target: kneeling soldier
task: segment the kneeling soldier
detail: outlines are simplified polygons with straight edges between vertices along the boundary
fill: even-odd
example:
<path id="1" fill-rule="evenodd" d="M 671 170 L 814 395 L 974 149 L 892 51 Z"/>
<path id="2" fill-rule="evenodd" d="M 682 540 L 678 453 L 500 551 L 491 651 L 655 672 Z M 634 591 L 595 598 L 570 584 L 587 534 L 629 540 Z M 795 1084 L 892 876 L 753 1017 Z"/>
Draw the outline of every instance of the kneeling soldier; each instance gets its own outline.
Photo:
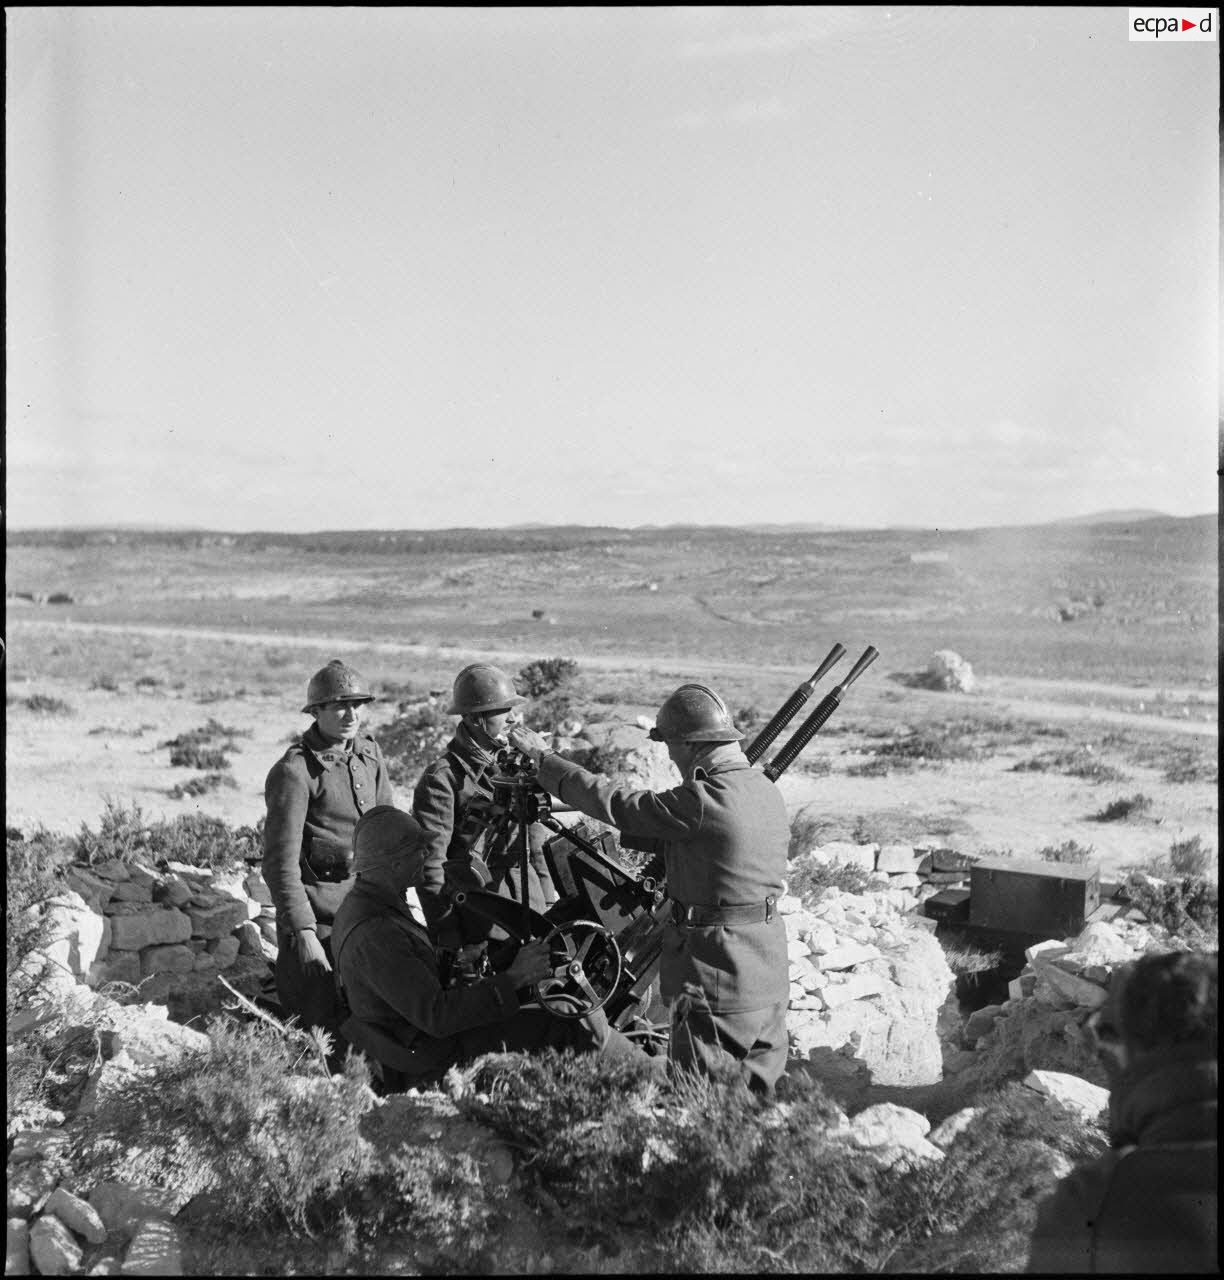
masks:
<path id="1" fill-rule="evenodd" d="M 372 1059 L 384 1092 L 437 1082 L 450 1066 L 489 1052 L 544 1047 L 587 1049 L 613 1054 L 646 1055 L 611 1026 L 600 1010 L 581 1020 L 561 1021 L 537 1008 L 523 1008 L 519 995 L 553 973 L 547 946 L 540 940 L 523 944 L 506 970 L 465 986 L 445 989 L 431 938 L 404 902 L 407 888 L 421 885 L 426 844 L 421 827 L 412 816 L 391 806 L 377 806 L 358 821 L 354 841 L 356 884 L 336 914 L 332 937 L 340 1000 L 350 1013 L 341 1029 L 348 1042 Z"/>

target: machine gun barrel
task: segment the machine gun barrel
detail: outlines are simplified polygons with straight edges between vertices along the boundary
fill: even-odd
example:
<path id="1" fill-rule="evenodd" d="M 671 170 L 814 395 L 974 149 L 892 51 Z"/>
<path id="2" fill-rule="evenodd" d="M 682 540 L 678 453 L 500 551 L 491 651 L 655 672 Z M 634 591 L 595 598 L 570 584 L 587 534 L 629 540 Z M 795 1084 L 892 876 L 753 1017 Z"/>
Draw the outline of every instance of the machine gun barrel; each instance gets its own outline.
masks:
<path id="1" fill-rule="evenodd" d="M 829 669 L 839 661 L 846 651 L 843 645 L 836 643 L 822 663 L 809 679 L 799 685 L 744 752 L 750 764 L 755 764 L 808 699 L 818 682 Z"/>
<path id="2" fill-rule="evenodd" d="M 869 645 L 844 680 L 826 695 L 807 719 L 762 772 L 774 782 L 784 772 L 827 721 L 840 704 L 848 688 L 878 656 L 878 650 Z"/>

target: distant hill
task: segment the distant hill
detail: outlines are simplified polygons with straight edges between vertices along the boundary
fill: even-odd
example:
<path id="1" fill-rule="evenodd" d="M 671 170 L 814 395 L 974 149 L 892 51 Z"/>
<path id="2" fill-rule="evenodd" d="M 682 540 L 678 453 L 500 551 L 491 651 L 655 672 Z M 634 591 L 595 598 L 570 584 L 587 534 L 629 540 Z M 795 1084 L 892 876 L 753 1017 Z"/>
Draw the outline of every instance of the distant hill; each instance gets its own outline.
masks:
<path id="1" fill-rule="evenodd" d="M 1088 525 L 1120 523 L 1170 518 L 1166 513 L 1152 509 L 1121 509 L 1104 511 L 1071 517 L 1066 517 L 1049 522 L 1058 525 Z"/>

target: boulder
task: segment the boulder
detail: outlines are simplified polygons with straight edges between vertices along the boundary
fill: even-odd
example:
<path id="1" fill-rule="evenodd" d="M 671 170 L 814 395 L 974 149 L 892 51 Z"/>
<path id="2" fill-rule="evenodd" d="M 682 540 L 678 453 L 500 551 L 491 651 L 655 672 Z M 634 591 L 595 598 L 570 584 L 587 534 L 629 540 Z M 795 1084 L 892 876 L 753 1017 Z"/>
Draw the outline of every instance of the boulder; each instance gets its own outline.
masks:
<path id="1" fill-rule="evenodd" d="M 9 1172 L 7 1180 L 7 1219 L 29 1219 L 38 1209 L 59 1183 L 60 1177 L 54 1163 L 41 1160 L 32 1160 Z"/>
<path id="2" fill-rule="evenodd" d="M 83 1251 L 66 1225 L 55 1214 L 44 1214 L 29 1227 L 29 1255 L 39 1275 L 57 1275 L 74 1274 L 80 1271 L 83 1260 Z"/>
<path id="3" fill-rule="evenodd" d="M 930 1141 L 946 1151 L 959 1134 L 963 1132 L 978 1113 L 979 1108 L 970 1106 L 962 1109 L 947 1117 L 929 1133 Z"/>
<path id="4" fill-rule="evenodd" d="M 135 1231 L 125 1256 L 121 1274 L 128 1275 L 183 1276 L 182 1250 L 178 1232 L 173 1222 L 161 1217 L 151 1217 L 142 1221 Z"/>
<path id="5" fill-rule="evenodd" d="M 609 722 L 587 725 L 585 736 L 592 746 L 585 748 L 575 748 L 561 754 L 593 773 L 605 775 L 617 785 L 636 789 L 669 790 L 681 781 L 664 744 L 651 741 L 640 728 Z"/>
<path id="6" fill-rule="evenodd" d="M 88 1200 L 109 1232 L 114 1232 L 124 1238 L 133 1236 L 141 1224 L 148 1219 L 171 1219 L 181 1206 L 178 1196 L 172 1191 L 144 1186 L 108 1181 L 97 1184 L 89 1194 Z"/>
<path id="7" fill-rule="evenodd" d="M 107 1231 L 95 1209 L 84 1200 L 60 1186 L 51 1193 L 43 1209 L 44 1214 L 54 1214 L 71 1231 L 91 1244 L 100 1244 L 106 1240 Z"/>
<path id="8" fill-rule="evenodd" d="M 911 873 L 917 871 L 923 855 L 919 854 L 910 845 L 883 845 L 876 856 L 876 869 L 891 874 Z"/>
<path id="9" fill-rule="evenodd" d="M 191 972 L 195 965 L 195 953 L 190 946 L 180 944 L 150 946 L 140 952 L 141 976 L 146 977 L 159 973 L 184 973 Z"/>
<path id="10" fill-rule="evenodd" d="M 856 1000 L 860 1000 L 870 996 L 882 995 L 885 988 L 885 981 L 878 975 L 867 973 L 848 974 L 843 982 L 830 983 L 825 975 L 825 983 L 820 989 L 825 1006 L 832 1009 Z"/>
<path id="11" fill-rule="evenodd" d="M 1034 964 L 1036 974 L 1035 997 L 1047 1003 L 1069 1003 L 1090 1008 L 1097 1008 L 1105 1003 L 1107 992 L 1105 988 L 1080 976 L 1068 972 L 1054 963 L 1045 961 L 1039 956 Z"/>
<path id="12" fill-rule="evenodd" d="M 103 917 L 95 912 L 77 892 L 70 890 L 51 899 L 42 917 L 43 931 L 41 950 L 52 962 L 61 966 L 77 979 L 83 979 L 94 962 L 106 954 L 105 940 L 106 928 Z"/>
<path id="13" fill-rule="evenodd" d="M 5 1275 L 30 1275 L 29 1232 L 29 1224 L 25 1219 L 10 1217 L 7 1222 L 6 1241 L 6 1254 Z"/>
<path id="14" fill-rule="evenodd" d="M 194 936 L 209 939 L 219 938 L 230 934 L 248 919 L 247 898 L 240 900 L 229 898 L 219 901 L 213 901 L 204 906 L 189 905 L 187 909 L 191 923 L 191 931 Z"/>
<path id="15" fill-rule="evenodd" d="M 137 951 L 149 946 L 186 942 L 192 935 L 192 921 L 187 915 L 177 909 L 158 904 L 149 905 L 122 903 L 111 914 L 111 946 L 113 950 Z"/>
<path id="16" fill-rule="evenodd" d="M 1037 1069 L 1030 1072 L 1023 1080 L 1023 1084 L 1041 1094 L 1052 1098 L 1089 1120 L 1096 1120 L 1109 1106 L 1109 1090 L 1073 1075 L 1049 1070 Z"/>
<path id="17" fill-rule="evenodd" d="M 1083 954 L 1085 965 L 1111 965 L 1128 962 L 1135 954 L 1108 922 L 1094 922 L 1086 925 L 1072 943 L 1073 952 Z"/>
<path id="18" fill-rule="evenodd" d="M 971 666 L 965 659 L 952 650 L 941 650 L 933 653 L 927 664 L 925 682 L 929 688 L 945 691 L 952 691 L 968 693 L 973 691 L 976 682 Z"/>

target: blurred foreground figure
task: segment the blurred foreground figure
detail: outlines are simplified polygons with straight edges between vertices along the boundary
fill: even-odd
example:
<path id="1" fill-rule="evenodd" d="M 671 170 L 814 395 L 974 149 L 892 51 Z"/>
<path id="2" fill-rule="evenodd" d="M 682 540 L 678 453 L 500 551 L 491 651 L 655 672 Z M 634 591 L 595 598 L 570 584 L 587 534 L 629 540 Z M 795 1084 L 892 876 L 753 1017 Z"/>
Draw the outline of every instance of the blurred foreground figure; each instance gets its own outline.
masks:
<path id="1" fill-rule="evenodd" d="M 579 1020 L 561 1021 L 538 1007 L 524 1008 L 534 984 L 554 974 L 547 944 L 537 939 L 520 947 L 504 971 L 462 986 L 445 987 L 430 936 L 405 904 L 406 889 L 419 886 L 425 865 L 426 836 L 415 818 L 391 806 L 377 806 L 357 823 L 354 842 L 356 883 L 336 914 L 332 939 L 340 1001 L 348 1015 L 340 1030 L 348 1043 L 368 1055 L 383 1094 L 438 1083 L 449 1067 L 489 1052 L 554 1047 L 647 1058 L 646 1054 L 609 1025 L 601 1010 Z"/>
<path id="2" fill-rule="evenodd" d="M 278 953 L 274 973 L 283 1016 L 297 1015 L 303 1028 L 314 1025 L 336 1034 L 339 1020 L 332 974 L 329 938 L 334 914 L 353 884 L 352 843 L 357 820 L 370 808 L 392 802 L 392 787 L 375 738 L 360 730 L 365 706 L 375 700 L 361 674 L 335 659 L 310 679 L 303 713 L 313 715 L 315 721 L 271 769 L 264 786 L 267 809 L 262 870 L 276 909 Z M 344 1046 L 337 1044 L 335 1058 L 342 1056 Z"/>
<path id="3" fill-rule="evenodd" d="M 662 852 L 674 915 L 664 938 L 660 970 L 661 996 L 672 1012 L 668 1056 L 672 1069 L 715 1074 L 736 1069 L 752 1090 L 768 1094 L 785 1068 L 788 1049 L 786 1014 L 789 995 L 787 939 L 776 903 L 782 892 L 790 834 L 785 804 L 775 784 L 748 763 L 724 702 L 707 686 L 686 683 L 663 702 L 649 737 L 664 742 L 684 782 L 662 792 L 621 790 L 554 753 L 540 735 L 520 727 L 509 730 L 511 744 L 538 764 L 538 784 L 558 799 L 634 838 L 634 847 Z"/>
<path id="4" fill-rule="evenodd" d="M 1040 1207 L 1028 1267 L 1031 1273 L 1218 1273 L 1217 1185 L 1218 1031 L 1218 953 L 1181 952 L 1147 956 L 1114 972 L 1108 1000 L 1085 1024 L 1110 1079 L 1110 1153 L 1070 1173 Z"/>

